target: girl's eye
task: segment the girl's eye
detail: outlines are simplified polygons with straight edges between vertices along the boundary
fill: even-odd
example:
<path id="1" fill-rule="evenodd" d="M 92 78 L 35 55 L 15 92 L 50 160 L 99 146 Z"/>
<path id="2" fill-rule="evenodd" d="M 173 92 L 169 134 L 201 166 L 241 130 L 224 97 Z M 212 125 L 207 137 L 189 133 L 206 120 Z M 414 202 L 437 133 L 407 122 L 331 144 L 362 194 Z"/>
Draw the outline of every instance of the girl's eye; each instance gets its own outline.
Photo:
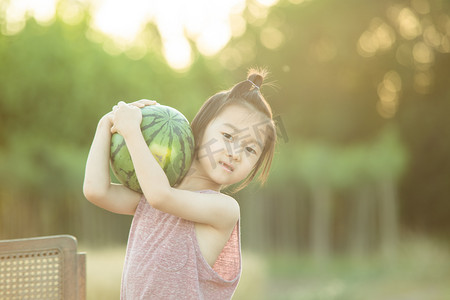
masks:
<path id="1" fill-rule="evenodd" d="M 256 152 L 252 147 L 248 147 L 248 146 L 244 149 L 247 149 L 245 150 L 252 154 L 255 154 L 256 156 Z"/>
<path id="2" fill-rule="evenodd" d="M 229 141 L 233 141 L 233 139 L 232 135 L 231 135 L 227 133 L 222 133 L 223 137 L 227 140 Z"/>

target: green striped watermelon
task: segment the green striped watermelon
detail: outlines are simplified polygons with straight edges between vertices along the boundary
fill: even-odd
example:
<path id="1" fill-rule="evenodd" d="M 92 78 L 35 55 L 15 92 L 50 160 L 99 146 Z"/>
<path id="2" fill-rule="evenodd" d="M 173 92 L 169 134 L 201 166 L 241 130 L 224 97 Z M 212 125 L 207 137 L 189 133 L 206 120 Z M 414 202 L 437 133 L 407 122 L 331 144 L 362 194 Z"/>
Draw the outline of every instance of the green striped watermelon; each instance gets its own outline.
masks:
<path id="1" fill-rule="evenodd" d="M 172 187 L 179 182 L 186 174 L 192 162 L 194 151 L 194 138 L 188 120 L 177 110 L 171 107 L 157 104 L 158 105 L 147 106 L 141 109 L 143 118 L 142 117 L 141 128 L 143 136 L 151 152 L 166 174 Z M 142 193 L 140 186 L 137 179 L 132 161 L 124 139 L 120 134 L 114 133 L 111 139 L 111 164 L 114 174 L 121 183 L 133 190 Z"/>

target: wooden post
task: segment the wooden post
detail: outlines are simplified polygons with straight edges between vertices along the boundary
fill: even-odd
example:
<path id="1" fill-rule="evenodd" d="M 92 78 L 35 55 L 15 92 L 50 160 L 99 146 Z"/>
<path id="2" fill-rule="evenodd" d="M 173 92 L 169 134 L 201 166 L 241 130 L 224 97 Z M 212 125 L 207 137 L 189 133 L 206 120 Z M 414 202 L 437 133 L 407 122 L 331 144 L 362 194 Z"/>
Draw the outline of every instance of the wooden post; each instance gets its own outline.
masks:
<path id="1" fill-rule="evenodd" d="M 77 253 L 77 268 L 78 288 L 78 299 L 81 300 L 85 300 L 87 296 L 86 295 L 86 253 L 84 252 L 79 252 L 81 253 Z"/>

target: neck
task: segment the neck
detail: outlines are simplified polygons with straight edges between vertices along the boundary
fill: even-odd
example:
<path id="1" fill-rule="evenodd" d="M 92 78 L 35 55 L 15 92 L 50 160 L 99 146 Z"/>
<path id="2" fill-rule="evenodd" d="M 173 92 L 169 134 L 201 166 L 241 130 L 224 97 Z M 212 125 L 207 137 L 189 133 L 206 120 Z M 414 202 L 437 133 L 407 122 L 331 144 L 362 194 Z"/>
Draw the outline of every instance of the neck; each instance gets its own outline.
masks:
<path id="1" fill-rule="evenodd" d="M 222 189 L 222 185 L 219 184 L 213 181 L 209 177 L 204 175 L 201 171 L 200 166 L 198 166 L 197 162 L 198 161 L 194 160 L 187 174 L 183 179 L 180 184 L 177 185 L 176 188 L 181 189 L 193 191 L 204 190 L 213 190 L 218 192 Z"/>

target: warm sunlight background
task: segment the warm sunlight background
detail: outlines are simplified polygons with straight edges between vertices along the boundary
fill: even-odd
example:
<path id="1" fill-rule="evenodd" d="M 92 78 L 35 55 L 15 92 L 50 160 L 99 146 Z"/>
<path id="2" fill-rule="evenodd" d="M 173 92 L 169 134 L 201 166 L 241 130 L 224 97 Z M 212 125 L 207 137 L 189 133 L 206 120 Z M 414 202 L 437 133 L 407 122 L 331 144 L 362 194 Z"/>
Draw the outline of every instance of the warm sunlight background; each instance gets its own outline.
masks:
<path id="1" fill-rule="evenodd" d="M 120 100 L 131 101 L 146 98 L 177 108 L 191 121 L 204 101 L 215 93 L 243 80 L 249 67 L 267 67 L 271 73 L 261 90 L 272 107 L 277 127 L 278 144 L 268 180 L 264 186 L 252 185 L 235 195 L 241 207 L 243 262 L 243 276 L 234 300 L 261 300 L 284 299 L 307 300 L 450 299 L 450 118 L 450 0 L 190 0 L 0 0 L 0 240 L 70 233 L 78 239 L 81 251 L 87 251 L 88 299 L 117 299 L 131 217 L 112 214 L 86 201 L 82 189 L 86 160 L 98 120 Z"/>
<path id="2" fill-rule="evenodd" d="M 194 41 L 200 53 L 206 56 L 212 56 L 222 49 L 233 36 L 240 36 L 245 32 L 246 22 L 241 15 L 246 5 L 246 0 L 193 0 L 189 1 L 179 0 L 152 1 L 138 0 L 119 1 L 111 0 L 90 0 L 68 1 L 46 0 L 14 0 L 0 4 L 7 7 L 6 12 L 6 25 L 3 29 L 3 34 L 9 35 L 17 33 L 23 29 L 27 15 L 31 15 L 42 25 L 51 24 L 54 19 L 57 5 L 59 14 L 66 23 L 75 24 L 82 20 L 82 7 L 88 7 L 92 15 L 91 25 L 93 32 L 88 36 L 92 39 L 104 42 L 104 47 L 107 52 L 113 55 L 132 49 L 130 56 L 135 59 L 140 59 L 146 54 L 148 46 L 138 37 L 144 32 L 146 25 L 150 22 L 154 22 L 157 26 L 162 39 L 164 56 L 171 67 L 180 70 L 186 69 L 191 65 L 193 58 L 189 41 Z M 256 0 L 249 6 L 256 19 L 265 17 L 269 8 L 278 2 L 278 0 Z M 98 33 L 106 34 L 111 40 L 105 41 Z"/>

